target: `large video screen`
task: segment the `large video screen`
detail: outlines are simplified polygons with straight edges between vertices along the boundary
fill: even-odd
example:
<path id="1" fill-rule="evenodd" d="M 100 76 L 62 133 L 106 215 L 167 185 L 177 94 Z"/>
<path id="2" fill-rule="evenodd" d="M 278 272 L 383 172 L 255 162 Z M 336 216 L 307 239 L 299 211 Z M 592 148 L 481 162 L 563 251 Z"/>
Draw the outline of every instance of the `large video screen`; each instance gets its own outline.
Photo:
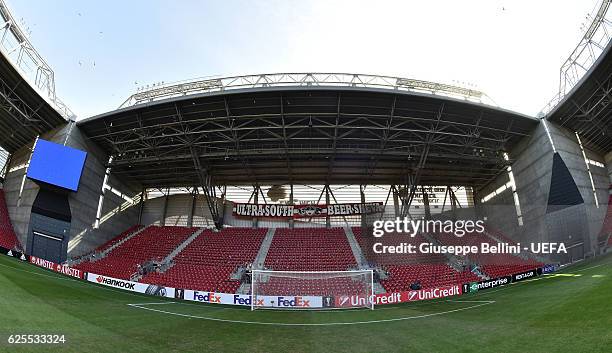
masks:
<path id="1" fill-rule="evenodd" d="M 87 153 L 83 151 L 51 142 L 42 139 L 38 139 L 30 163 L 27 173 L 28 178 L 70 190 L 77 191 L 80 179 Z"/>

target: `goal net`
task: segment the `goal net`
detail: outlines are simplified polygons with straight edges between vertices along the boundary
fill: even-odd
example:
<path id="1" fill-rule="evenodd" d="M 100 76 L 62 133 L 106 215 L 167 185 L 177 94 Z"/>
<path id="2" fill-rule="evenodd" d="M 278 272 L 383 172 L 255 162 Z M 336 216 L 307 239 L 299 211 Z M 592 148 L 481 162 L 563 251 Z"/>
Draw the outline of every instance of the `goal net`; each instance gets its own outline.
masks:
<path id="1" fill-rule="evenodd" d="M 280 309 L 303 310 L 364 308 L 373 309 L 373 288 L 373 270 L 307 272 L 301 271 L 284 271 L 252 270 L 251 292 L 252 296 L 251 309 Z"/>

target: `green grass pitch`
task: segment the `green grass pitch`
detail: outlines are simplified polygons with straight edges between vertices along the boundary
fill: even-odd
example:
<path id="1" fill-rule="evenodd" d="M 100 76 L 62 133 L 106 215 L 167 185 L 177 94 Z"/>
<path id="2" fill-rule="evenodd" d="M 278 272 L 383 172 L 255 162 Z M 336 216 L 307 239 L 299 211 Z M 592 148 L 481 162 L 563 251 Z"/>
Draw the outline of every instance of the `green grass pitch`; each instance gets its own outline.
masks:
<path id="1" fill-rule="evenodd" d="M 245 308 L 171 301 L 124 292 L 72 279 L 20 262 L 16 259 L 0 256 L 0 352 L 44 351 L 75 352 L 346 352 L 612 352 L 612 254 L 569 267 L 553 275 L 541 276 L 537 279 L 451 299 L 419 302 L 380 307 L 376 310 L 339 310 L 331 312 L 296 312 L 261 310 L 253 312 Z M 65 334 L 66 343 L 59 345 L 8 345 L 8 336 L 16 334 Z"/>

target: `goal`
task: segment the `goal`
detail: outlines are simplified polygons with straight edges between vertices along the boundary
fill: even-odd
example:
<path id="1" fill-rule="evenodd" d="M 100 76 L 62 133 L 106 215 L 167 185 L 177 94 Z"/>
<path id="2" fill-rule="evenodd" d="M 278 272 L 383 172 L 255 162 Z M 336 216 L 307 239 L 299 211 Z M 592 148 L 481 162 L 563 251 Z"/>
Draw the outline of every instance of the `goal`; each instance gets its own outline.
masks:
<path id="1" fill-rule="evenodd" d="M 264 309 L 311 310 L 329 309 L 374 308 L 373 270 L 335 271 L 320 271 L 316 272 L 300 271 L 287 271 L 253 270 L 251 285 L 251 310 Z"/>

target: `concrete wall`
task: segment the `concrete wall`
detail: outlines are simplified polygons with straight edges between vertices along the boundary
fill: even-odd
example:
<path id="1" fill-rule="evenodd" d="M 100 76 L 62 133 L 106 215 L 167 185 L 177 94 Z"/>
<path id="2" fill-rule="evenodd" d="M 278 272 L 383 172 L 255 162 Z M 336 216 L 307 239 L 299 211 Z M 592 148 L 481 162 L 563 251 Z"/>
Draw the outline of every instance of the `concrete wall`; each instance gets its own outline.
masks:
<path id="1" fill-rule="evenodd" d="M 608 181 L 612 186 L 612 151 L 611 151 L 604 156 L 604 163 L 606 166 L 606 172 L 608 176 Z"/>
<path id="2" fill-rule="evenodd" d="M 544 127 L 541 123 L 533 132 L 531 136 L 523 139 L 513 150 L 508 153 L 512 162 L 512 168 L 523 217 L 523 226 L 519 226 L 512 190 L 509 188 L 478 207 L 481 217 L 487 217 L 487 223 L 503 232 L 510 237 L 520 242 L 535 241 L 543 241 L 546 237 L 546 226 L 544 220 L 546 212 L 552 167 L 553 152 Z M 509 181 L 507 172 L 503 172 L 491 183 L 484 188 L 478 191 L 478 199 L 483 197 Z"/>
<path id="3" fill-rule="evenodd" d="M 149 199 L 144 202 L 141 223 L 145 225 L 187 226 L 202 227 L 215 227 L 211 215 L 204 196 L 197 194 L 195 198 L 190 194 L 175 194 L 167 196 L 162 196 Z"/>
<path id="4" fill-rule="evenodd" d="M 566 164 L 577 186 L 584 201 L 584 212 L 586 213 L 587 221 L 585 225 L 588 227 L 588 240 L 589 251 L 596 252 L 597 237 L 601 229 L 607 206 L 609 179 L 605 168 L 589 165 L 594 184 L 599 208 L 596 204 L 591 182 L 583 156 L 577 139 L 575 133 L 554 124 L 549 124 L 551 134 L 557 150 Z M 585 153 L 588 158 L 603 163 L 605 158 L 592 151 L 585 149 Z"/>
<path id="5" fill-rule="evenodd" d="M 105 242 L 136 223 L 138 218 L 138 205 L 127 207 L 123 199 L 107 191 L 102 216 L 107 215 L 107 220 L 101 224 L 99 229 L 92 229 L 95 222 L 98 204 L 105 172 L 105 166 L 108 156 L 96 145 L 87 139 L 76 126 L 66 125 L 41 135 L 43 139 L 63 144 L 66 140 L 66 145 L 75 148 L 88 152 L 78 191 L 70 194 L 69 199 L 72 215 L 72 222 L 68 252 L 69 257 L 80 255 Z M 39 189 L 37 184 L 25 178 L 26 168 L 34 142 L 24 147 L 12 155 L 10 169 L 6 176 L 4 187 L 9 213 L 17 235 L 23 244 L 27 244 L 27 234 L 31 208 Z M 131 197 L 139 193 L 140 185 L 126 185 L 111 175 L 108 181 L 110 185 Z M 23 191 L 20 190 L 23 182 Z"/>
<path id="6" fill-rule="evenodd" d="M 576 137 L 574 133 L 560 126 L 547 122 L 551 136 L 557 151 L 565 163 L 584 201 L 584 204 L 567 208 L 556 214 L 546 213 L 552 173 L 553 149 L 543 124 L 538 125 L 530 137 L 526 138 L 508 154 L 513 162 L 512 167 L 523 218 L 524 226 L 519 226 L 511 190 L 507 189 L 487 202 L 479 206 L 479 212 L 488 218 L 489 222 L 515 240 L 525 243 L 529 242 L 562 241 L 569 243 L 584 241 L 585 245 L 584 253 L 595 252 L 597 234 L 601 228 L 608 198 L 608 189 L 612 175 L 609 169 L 589 165 L 593 178 L 599 207 L 597 207 L 586 165 Z M 482 198 L 508 181 L 505 172 L 478 192 L 477 197 Z M 585 149 L 586 157 L 604 163 L 604 157 Z"/>

